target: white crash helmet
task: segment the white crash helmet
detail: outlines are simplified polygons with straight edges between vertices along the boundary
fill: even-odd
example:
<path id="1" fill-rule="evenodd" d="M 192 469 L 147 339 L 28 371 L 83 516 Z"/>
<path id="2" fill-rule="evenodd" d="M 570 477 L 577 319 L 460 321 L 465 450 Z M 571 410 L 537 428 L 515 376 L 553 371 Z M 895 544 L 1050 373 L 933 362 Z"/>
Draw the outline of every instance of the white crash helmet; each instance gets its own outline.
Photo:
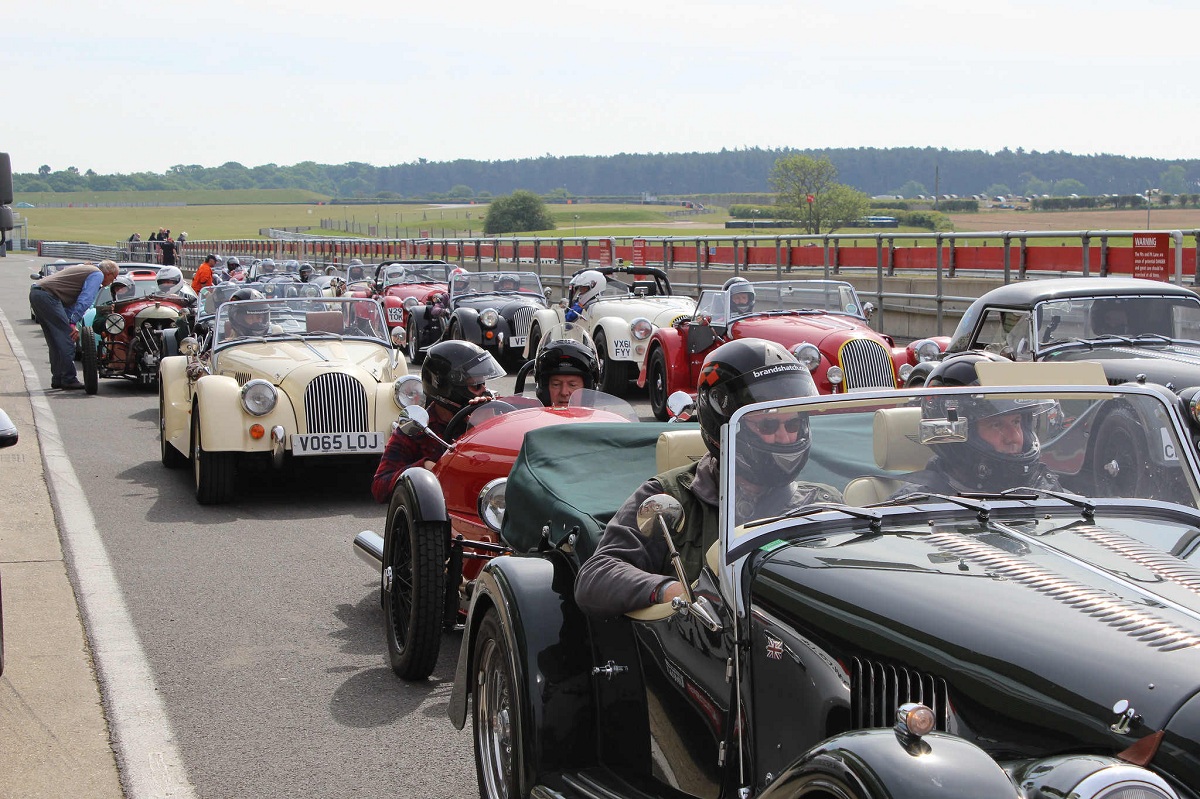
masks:
<path id="1" fill-rule="evenodd" d="M 156 277 L 159 293 L 179 294 L 184 284 L 182 272 L 178 267 L 172 266 L 165 266 L 159 270 Z"/>
<path id="2" fill-rule="evenodd" d="M 580 307 L 584 307 L 597 298 L 605 290 L 607 282 L 604 276 L 596 270 L 585 270 L 572 277 L 569 284 L 568 303 L 572 305 L 577 303 Z"/>

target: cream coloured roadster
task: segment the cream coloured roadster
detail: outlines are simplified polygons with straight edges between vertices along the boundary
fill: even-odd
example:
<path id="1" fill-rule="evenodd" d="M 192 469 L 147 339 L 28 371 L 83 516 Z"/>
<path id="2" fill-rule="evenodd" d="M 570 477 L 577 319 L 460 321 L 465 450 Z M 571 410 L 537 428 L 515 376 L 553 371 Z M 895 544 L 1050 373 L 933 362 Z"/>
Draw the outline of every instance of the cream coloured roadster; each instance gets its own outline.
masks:
<path id="1" fill-rule="evenodd" d="M 161 460 L 166 467 L 180 467 L 192 461 L 196 498 L 202 504 L 221 504 L 233 498 L 238 467 L 254 459 L 278 468 L 290 459 L 379 458 L 400 409 L 408 402 L 405 395 L 407 368 L 399 347 L 404 343 L 404 329 L 388 329 L 380 306 L 374 299 L 313 297 L 229 301 L 219 307 L 207 342 L 184 341 L 183 354 L 162 359 L 159 383 Z"/>

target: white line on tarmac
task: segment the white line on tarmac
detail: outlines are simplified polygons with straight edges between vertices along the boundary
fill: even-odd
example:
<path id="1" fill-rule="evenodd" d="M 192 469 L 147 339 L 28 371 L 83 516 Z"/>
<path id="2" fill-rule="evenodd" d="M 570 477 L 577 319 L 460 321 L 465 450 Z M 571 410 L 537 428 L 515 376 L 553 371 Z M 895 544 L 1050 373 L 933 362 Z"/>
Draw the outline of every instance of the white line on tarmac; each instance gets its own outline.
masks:
<path id="1" fill-rule="evenodd" d="M 0 322 L 23 371 L 41 445 L 45 476 L 52 495 L 69 571 L 72 576 L 98 672 L 113 744 L 121 767 L 122 784 L 129 799 L 194 799 L 195 793 L 187 777 L 166 712 L 160 700 L 153 675 L 133 625 L 84 492 L 64 448 L 58 427 L 37 375 L 5 314 L 0 310 Z"/>

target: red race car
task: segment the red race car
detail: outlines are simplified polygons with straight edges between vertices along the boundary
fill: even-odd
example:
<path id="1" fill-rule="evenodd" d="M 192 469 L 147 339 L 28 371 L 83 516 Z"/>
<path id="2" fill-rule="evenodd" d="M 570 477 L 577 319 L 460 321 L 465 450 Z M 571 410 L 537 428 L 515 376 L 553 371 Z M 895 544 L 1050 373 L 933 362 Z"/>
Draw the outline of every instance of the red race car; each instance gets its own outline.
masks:
<path id="1" fill-rule="evenodd" d="M 354 538 L 354 550 L 380 574 L 380 598 L 385 614 L 388 652 L 393 671 L 405 680 L 425 679 L 437 664 L 442 629 L 453 629 L 465 616 L 472 584 L 488 558 L 511 551 L 498 537 L 504 510 L 504 485 L 527 432 L 541 427 L 588 422 L 637 422 L 636 412 L 626 401 L 584 388 L 575 393 L 568 408 L 547 408 L 530 395 L 511 396 L 464 408 L 446 427 L 445 440 L 452 443 L 431 470 L 413 466 L 402 474 L 392 494 L 383 535 L 364 530 Z M 400 424 L 415 434 L 422 432 L 427 413 L 420 405 L 420 379 L 413 377 L 412 398 L 417 404 L 402 412 Z"/>
<path id="2" fill-rule="evenodd" d="M 851 283 L 827 280 L 768 281 L 750 283 L 743 278 L 732 278 L 723 289 L 702 292 L 695 314 L 669 328 L 660 328 L 652 335 L 638 385 L 646 387 L 654 414 L 660 421 L 668 418 L 667 399 L 672 392 L 682 390 L 694 394 L 700 368 L 708 352 L 729 340 L 752 337 L 775 341 L 786 347 L 811 371 L 819 391 L 826 394 L 860 389 L 901 386 L 916 363 L 936 359 L 948 344 L 944 337 L 916 341 L 899 347 L 891 337 L 874 331 L 867 322 L 875 308 L 861 302 Z"/>

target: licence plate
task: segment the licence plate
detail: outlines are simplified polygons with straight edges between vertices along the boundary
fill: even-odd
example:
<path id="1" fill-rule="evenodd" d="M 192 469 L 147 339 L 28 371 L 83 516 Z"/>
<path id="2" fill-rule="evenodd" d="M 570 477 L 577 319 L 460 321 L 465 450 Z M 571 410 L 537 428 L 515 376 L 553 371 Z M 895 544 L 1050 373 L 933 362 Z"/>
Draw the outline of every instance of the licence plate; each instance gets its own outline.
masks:
<path id="1" fill-rule="evenodd" d="M 510 346 L 517 347 L 523 347 L 526 342 L 526 336 L 512 336 L 509 340 Z"/>
<path id="2" fill-rule="evenodd" d="M 387 311 L 388 323 L 398 324 L 403 321 L 403 311 L 399 308 L 388 308 Z"/>
<path id="3" fill-rule="evenodd" d="M 383 451 L 384 445 L 382 434 L 378 432 L 352 432 L 345 433 L 295 434 L 291 436 L 292 452 L 294 456 L 326 455 L 337 454 L 364 454 L 379 453 Z"/>

